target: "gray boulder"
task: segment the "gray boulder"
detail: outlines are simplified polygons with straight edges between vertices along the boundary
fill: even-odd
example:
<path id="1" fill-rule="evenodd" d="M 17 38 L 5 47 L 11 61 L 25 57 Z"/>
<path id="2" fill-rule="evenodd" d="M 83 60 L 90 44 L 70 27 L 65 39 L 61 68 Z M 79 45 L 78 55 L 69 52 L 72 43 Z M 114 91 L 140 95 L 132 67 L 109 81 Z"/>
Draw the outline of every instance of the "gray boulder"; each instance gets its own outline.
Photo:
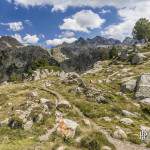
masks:
<path id="1" fill-rule="evenodd" d="M 150 106 L 150 98 L 146 98 L 142 100 L 141 99 L 140 103 L 145 105 Z"/>
<path id="2" fill-rule="evenodd" d="M 76 130 L 79 125 L 74 121 L 69 119 L 60 119 L 58 123 L 57 132 L 59 134 L 65 137 L 70 138 L 71 137 L 72 139 L 75 135 Z"/>
<path id="3" fill-rule="evenodd" d="M 127 91 L 132 92 L 135 90 L 136 86 L 136 84 L 137 80 L 130 80 L 126 82 L 121 85 L 121 91 L 124 92 L 129 92 Z"/>
<path id="4" fill-rule="evenodd" d="M 128 60 L 129 57 L 128 50 L 123 50 L 122 52 L 121 50 L 120 59 L 123 61 Z"/>
<path id="5" fill-rule="evenodd" d="M 150 74 L 144 74 L 140 76 L 137 82 L 137 84 L 135 96 L 137 99 L 141 99 L 150 98 Z"/>
<path id="6" fill-rule="evenodd" d="M 141 53 L 137 53 L 133 55 L 135 56 L 132 57 L 131 63 L 134 65 L 137 65 L 143 63 L 143 61 L 144 61 L 146 57 Z"/>

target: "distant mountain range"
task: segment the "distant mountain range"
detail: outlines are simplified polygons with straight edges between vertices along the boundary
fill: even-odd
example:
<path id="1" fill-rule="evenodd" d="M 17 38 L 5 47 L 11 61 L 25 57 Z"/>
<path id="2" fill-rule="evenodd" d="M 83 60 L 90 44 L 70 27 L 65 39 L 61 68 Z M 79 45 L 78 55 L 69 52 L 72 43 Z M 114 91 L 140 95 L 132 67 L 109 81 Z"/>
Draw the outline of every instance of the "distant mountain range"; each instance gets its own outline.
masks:
<path id="1" fill-rule="evenodd" d="M 52 49 L 50 53 L 45 49 L 39 46 L 25 46 L 23 45 L 15 39 L 11 37 L 7 36 L 2 36 L 0 39 L 0 81 L 10 80 L 12 77 L 15 78 L 18 76 L 22 76 L 25 73 L 30 72 L 30 70 L 35 69 L 41 65 L 42 64 L 47 63 L 50 65 L 55 65 L 60 66 L 66 71 L 72 71 L 83 72 L 92 67 L 94 63 L 100 60 L 102 60 L 109 59 L 110 55 L 110 51 L 113 45 L 117 46 L 128 45 L 133 45 L 135 41 L 136 40 L 134 40 L 130 38 L 126 38 L 122 43 L 118 40 L 110 38 L 110 39 L 98 36 L 92 39 L 86 39 L 80 38 L 76 41 L 70 44 L 64 43 Z"/>

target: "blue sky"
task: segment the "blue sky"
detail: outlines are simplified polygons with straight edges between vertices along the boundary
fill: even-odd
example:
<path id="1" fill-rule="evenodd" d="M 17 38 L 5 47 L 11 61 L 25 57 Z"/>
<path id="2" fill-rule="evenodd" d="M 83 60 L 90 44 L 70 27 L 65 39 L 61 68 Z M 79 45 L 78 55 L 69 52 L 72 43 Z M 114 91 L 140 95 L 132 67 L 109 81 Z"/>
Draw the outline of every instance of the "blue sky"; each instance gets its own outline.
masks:
<path id="1" fill-rule="evenodd" d="M 97 0 L 93 1 L 89 0 L 75 0 L 77 1 L 69 0 L 0 0 L 0 35 L 8 35 L 12 36 L 16 38 L 21 42 L 27 44 L 37 44 L 48 47 L 55 46 L 64 42 L 68 42 L 69 43 L 75 41 L 78 37 L 91 38 L 97 36 L 103 36 L 109 38 L 114 38 L 122 40 L 127 36 L 131 36 L 132 29 L 135 23 L 139 18 L 143 17 L 150 18 L 150 12 L 149 10 L 150 6 L 150 2 L 143 0 L 126 0 L 126 2 L 119 0 L 116 2 L 113 0 Z"/>

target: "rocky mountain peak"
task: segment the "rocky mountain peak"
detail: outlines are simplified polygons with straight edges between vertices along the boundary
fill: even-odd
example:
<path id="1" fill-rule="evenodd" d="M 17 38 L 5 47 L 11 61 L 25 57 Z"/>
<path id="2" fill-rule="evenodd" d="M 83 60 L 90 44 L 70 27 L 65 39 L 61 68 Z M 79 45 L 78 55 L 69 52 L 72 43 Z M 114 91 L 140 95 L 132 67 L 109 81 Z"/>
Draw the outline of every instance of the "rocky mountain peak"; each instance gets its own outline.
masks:
<path id="1" fill-rule="evenodd" d="M 10 47 L 17 47 L 22 46 L 22 44 L 14 38 L 9 36 L 2 36 L 0 39 L 0 49 L 4 49 Z"/>

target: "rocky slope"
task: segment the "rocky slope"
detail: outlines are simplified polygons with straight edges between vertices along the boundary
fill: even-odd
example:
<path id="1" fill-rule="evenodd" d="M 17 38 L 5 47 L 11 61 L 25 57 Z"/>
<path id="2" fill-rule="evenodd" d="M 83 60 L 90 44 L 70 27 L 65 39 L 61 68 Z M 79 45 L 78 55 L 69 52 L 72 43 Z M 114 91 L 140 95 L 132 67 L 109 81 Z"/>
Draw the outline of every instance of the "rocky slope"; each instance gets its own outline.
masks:
<path id="1" fill-rule="evenodd" d="M 40 65 L 57 65 L 57 63 L 54 59 L 50 57 L 49 53 L 44 49 L 38 46 L 24 46 L 20 44 L 17 40 L 11 37 L 7 37 L 1 37 L 0 40 L 0 82 L 9 80 L 17 78 L 21 78 L 20 79 L 23 77 L 23 73 L 27 73 L 38 67 L 40 67 Z"/>
<path id="2" fill-rule="evenodd" d="M 75 72 L 67 73 L 60 71 L 55 72 L 55 70 L 48 73 L 46 70 L 37 71 L 32 81 L 27 81 L 15 83 L 6 83 L 0 86 L 0 136 L 0 149 L 5 150 L 13 149 L 14 150 L 38 149 L 45 150 L 62 150 L 66 149 L 70 150 L 120 150 L 124 149 L 129 150 L 149 150 L 150 144 L 149 138 L 145 138 L 142 142 L 140 138 L 141 129 L 149 133 L 150 128 L 149 124 L 150 120 L 149 94 L 150 88 L 150 58 L 147 54 L 147 59 L 137 65 L 132 65 L 125 61 L 118 61 L 110 60 L 100 61 L 95 64 L 94 67 L 83 74 L 79 75 Z M 140 53 L 149 54 L 150 47 L 147 47 L 139 50 Z M 46 77 L 42 74 L 47 73 Z"/>

